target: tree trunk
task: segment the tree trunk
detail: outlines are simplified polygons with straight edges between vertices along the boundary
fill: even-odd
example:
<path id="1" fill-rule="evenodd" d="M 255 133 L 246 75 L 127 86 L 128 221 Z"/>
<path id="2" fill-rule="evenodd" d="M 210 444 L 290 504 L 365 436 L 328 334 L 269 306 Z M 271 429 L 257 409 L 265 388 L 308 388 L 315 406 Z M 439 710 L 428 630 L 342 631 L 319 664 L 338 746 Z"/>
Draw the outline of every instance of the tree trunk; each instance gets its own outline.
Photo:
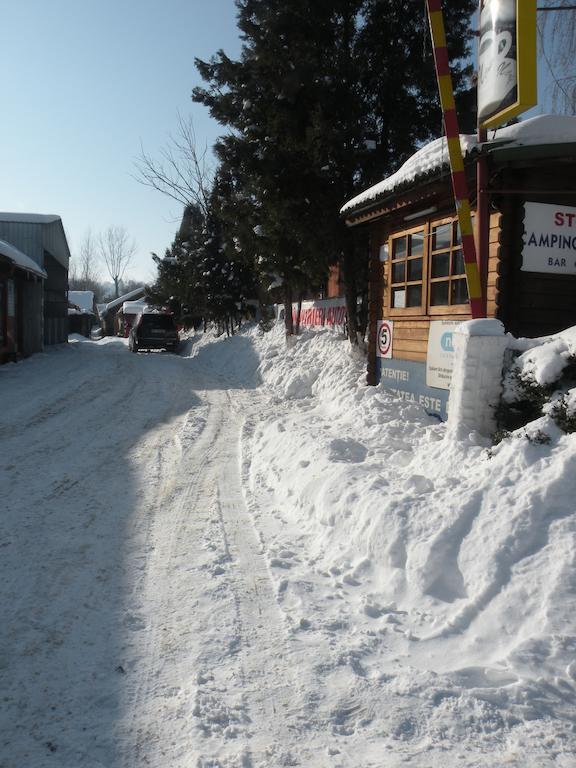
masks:
<path id="1" fill-rule="evenodd" d="M 301 291 L 299 294 L 297 310 L 296 321 L 295 331 L 295 335 L 299 335 L 300 331 L 301 310 L 302 308 L 302 301 L 303 299 Z"/>
<path id="2" fill-rule="evenodd" d="M 353 244 L 351 238 L 347 237 L 345 242 L 342 262 L 345 287 L 345 294 L 348 322 L 348 336 L 349 340 L 352 345 L 358 345 L 357 295 L 356 274 L 356 269 Z"/>
<path id="3" fill-rule="evenodd" d="M 292 312 L 292 307 L 293 295 L 292 288 L 286 281 L 284 284 L 284 301 L 285 315 L 284 319 L 285 323 L 285 331 L 286 337 L 294 336 L 294 326 Z"/>

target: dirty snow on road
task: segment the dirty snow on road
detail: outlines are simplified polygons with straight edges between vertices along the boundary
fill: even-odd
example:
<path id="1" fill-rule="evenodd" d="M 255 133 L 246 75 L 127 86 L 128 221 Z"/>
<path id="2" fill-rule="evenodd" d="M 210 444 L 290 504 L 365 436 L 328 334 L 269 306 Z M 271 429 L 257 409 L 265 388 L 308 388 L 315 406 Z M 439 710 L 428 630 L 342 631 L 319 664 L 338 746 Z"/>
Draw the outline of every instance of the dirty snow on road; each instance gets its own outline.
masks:
<path id="1" fill-rule="evenodd" d="M 0 519 L 0 764 L 4 768 L 185 768 L 248 768 L 295 765 L 318 768 L 471 766 L 574 766 L 576 706 L 575 555 L 576 444 L 572 436 L 557 434 L 548 445 L 536 445 L 520 436 L 490 450 L 478 436 L 453 434 L 418 410 L 362 383 L 363 363 L 334 332 L 306 333 L 287 351 L 279 328 L 264 336 L 251 329 L 230 339 L 192 335 L 180 356 L 158 353 L 131 355 L 122 339 L 73 342 L 0 371 L 0 479 L 3 511 Z"/>

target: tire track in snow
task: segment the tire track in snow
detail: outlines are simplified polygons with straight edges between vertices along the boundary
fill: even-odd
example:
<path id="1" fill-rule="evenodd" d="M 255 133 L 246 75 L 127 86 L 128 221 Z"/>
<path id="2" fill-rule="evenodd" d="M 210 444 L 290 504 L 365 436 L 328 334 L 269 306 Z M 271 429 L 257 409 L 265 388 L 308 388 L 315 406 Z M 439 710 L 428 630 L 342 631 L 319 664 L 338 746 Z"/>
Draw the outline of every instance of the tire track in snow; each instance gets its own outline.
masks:
<path id="1" fill-rule="evenodd" d="M 206 418 L 193 420 L 194 440 L 181 429 L 182 460 L 170 464 L 170 450 L 163 451 L 153 481 L 157 489 L 134 535 L 146 540 L 147 558 L 144 575 L 131 574 L 134 586 L 131 602 L 140 607 L 134 612 L 141 622 L 131 664 L 138 669 L 133 686 L 127 690 L 124 708 L 127 715 L 120 729 L 127 766 L 164 766 L 169 754 L 171 766 L 237 766 L 299 764 L 293 754 L 294 728 L 289 727 L 299 715 L 294 703 L 294 648 L 279 610 L 265 558 L 244 501 L 240 479 L 239 459 L 240 419 L 238 406 L 226 391 L 206 391 Z M 234 398 L 244 400 L 244 395 L 235 392 Z M 152 522 L 146 531 L 146 518 Z"/>

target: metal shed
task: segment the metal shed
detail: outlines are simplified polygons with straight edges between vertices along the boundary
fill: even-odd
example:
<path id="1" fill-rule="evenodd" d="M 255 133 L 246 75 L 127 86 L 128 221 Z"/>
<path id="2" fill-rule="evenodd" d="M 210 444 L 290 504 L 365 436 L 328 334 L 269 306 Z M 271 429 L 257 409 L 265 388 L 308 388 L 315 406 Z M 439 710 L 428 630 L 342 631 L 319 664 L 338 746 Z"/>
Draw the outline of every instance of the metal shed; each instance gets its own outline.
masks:
<path id="1" fill-rule="evenodd" d="M 43 335 L 39 340 L 29 339 L 24 355 L 42 350 L 42 344 L 52 344 L 66 342 L 68 330 L 67 305 L 68 271 L 70 252 L 61 218 L 56 215 L 25 213 L 8 213 L 0 212 L 0 238 L 15 247 L 27 256 L 46 273 L 41 300 L 43 323 Z M 34 324 L 32 316 L 27 316 L 28 312 L 38 312 L 38 301 L 27 303 L 28 310 L 24 305 L 24 334 L 26 335 L 30 326 Z"/>

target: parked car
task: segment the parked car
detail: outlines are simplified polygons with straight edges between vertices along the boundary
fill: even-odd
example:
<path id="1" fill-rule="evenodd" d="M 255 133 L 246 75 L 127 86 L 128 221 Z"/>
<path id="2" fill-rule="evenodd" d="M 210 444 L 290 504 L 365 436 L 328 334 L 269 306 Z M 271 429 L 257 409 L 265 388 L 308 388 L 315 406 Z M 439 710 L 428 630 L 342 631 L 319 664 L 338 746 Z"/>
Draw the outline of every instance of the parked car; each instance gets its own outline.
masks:
<path id="1" fill-rule="evenodd" d="M 135 353 L 143 349 L 165 349 L 169 351 L 175 351 L 179 343 L 178 331 L 173 316 L 167 314 L 153 313 L 142 313 L 132 327 L 129 334 L 129 349 Z"/>

